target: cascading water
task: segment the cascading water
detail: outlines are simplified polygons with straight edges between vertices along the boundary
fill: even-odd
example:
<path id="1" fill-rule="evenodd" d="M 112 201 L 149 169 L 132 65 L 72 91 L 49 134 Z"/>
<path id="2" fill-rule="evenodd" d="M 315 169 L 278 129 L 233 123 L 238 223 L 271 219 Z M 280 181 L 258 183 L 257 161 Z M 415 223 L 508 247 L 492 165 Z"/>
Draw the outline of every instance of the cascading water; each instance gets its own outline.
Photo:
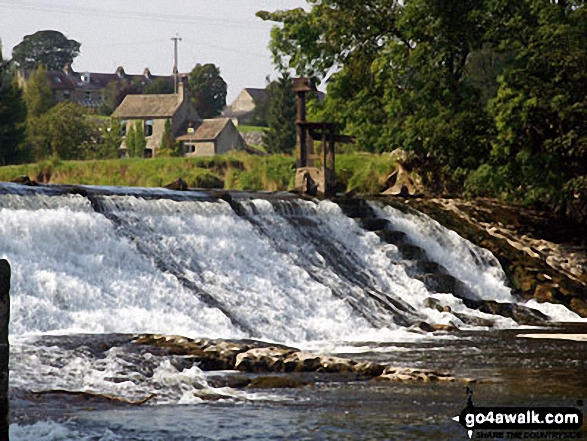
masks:
<path id="1" fill-rule="evenodd" d="M 237 201 L 228 202 L 198 193 L 136 189 L 78 188 L 75 195 L 58 188 L 25 189 L 11 184 L 0 188 L 0 257 L 8 259 L 13 269 L 11 300 L 12 386 L 30 390 L 64 389 L 106 392 L 137 400 L 157 388 L 160 402 L 190 402 L 192 389 L 207 387 L 202 372 L 195 366 L 182 370 L 167 361 L 156 360 L 143 353 L 121 355 L 116 347 L 98 356 L 74 336 L 82 334 L 154 333 L 216 338 L 254 338 L 308 347 L 356 341 L 385 342 L 419 338 L 420 334 L 407 332 L 422 322 L 466 327 L 470 316 L 494 327 L 516 327 L 514 320 L 473 310 L 451 292 L 429 291 L 394 243 L 384 243 L 377 234 L 365 230 L 334 202 L 240 195 Z M 423 216 L 406 215 L 390 207 L 371 206 L 378 217 L 386 219 L 469 289 L 476 298 L 514 302 L 502 271 L 494 257 Z M 71 347 L 56 347 L 54 338 L 70 334 Z M 430 298 L 450 308 L 430 308 Z M 578 318 L 567 312 L 566 318 Z"/>

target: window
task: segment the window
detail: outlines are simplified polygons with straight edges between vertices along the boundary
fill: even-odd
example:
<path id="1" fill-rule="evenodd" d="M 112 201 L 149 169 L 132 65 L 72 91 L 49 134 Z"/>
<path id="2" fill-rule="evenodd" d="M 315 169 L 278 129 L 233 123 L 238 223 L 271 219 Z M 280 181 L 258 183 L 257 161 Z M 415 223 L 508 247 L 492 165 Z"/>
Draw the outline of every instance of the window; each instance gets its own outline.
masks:
<path id="1" fill-rule="evenodd" d="M 92 93 L 90 91 L 86 91 L 85 94 L 85 100 L 87 101 L 91 101 L 92 97 Z"/>
<path id="2" fill-rule="evenodd" d="M 70 92 L 69 90 L 65 90 L 63 93 L 63 97 L 65 100 L 69 100 L 70 98 Z"/>
<path id="3" fill-rule="evenodd" d="M 122 137 L 126 136 L 127 126 L 127 120 L 122 120 L 121 123 L 121 127 L 120 136 Z"/>
<path id="4" fill-rule="evenodd" d="M 144 132 L 144 136 L 147 137 L 152 136 L 153 134 L 153 121 L 151 120 L 147 120 L 146 122 L 145 120 Z"/>

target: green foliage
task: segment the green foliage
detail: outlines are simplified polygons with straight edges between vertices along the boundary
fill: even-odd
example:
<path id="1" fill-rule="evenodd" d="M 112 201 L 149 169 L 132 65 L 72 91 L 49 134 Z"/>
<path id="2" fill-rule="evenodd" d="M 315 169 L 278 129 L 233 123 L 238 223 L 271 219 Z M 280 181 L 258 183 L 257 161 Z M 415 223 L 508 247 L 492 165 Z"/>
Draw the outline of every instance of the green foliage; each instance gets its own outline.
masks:
<path id="1" fill-rule="evenodd" d="M 518 12 L 520 23 L 511 30 L 503 44 L 516 48 L 516 59 L 500 78 L 497 96 L 490 104 L 490 111 L 496 123 L 497 134 L 492 143 L 492 160 L 498 166 L 513 170 L 508 177 L 509 184 L 517 198 L 528 201 L 551 201 L 557 205 L 572 196 L 565 189 L 567 183 L 587 174 L 587 67 L 587 49 L 583 43 L 587 37 L 587 12 L 583 5 L 571 7 L 560 2 L 547 4 L 528 0 Z"/>
<path id="2" fill-rule="evenodd" d="M 144 94 L 174 94 L 174 83 L 167 78 L 157 78 L 144 89 Z"/>
<path id="3" fill-rule="evenodd" d="M 220 189 L 224 187 L 224 181 L 219 177 L 215 174 L 208 171 L 203 171 L 202 173 L 197 175 L 194 179 L 192 184 L 190 184 L 190 187 L 197 188 L 220 188 Z"/>
<path id="4" fill-rule="evenodd" d="M 180 146 L 178 142 L 176 142 L 172 132 L 171 123 L 169 119 L 165 123 L 164 132 L 161 139 L 160 145 L 157 151 L 158 156 L 168 157 L 175 156 L 181 156 Z"/>
<path id="5" fill-rule="evenodd" d="M 427 183 L 441 190 L 464 184 L 467 194 L 499 196 L 527 202 L 545 202 L 560 208 L 573 198 L 585 198 L 584 192 L 572 193 L 573 183 L 587 175 L 587 42 L 587 9 L 584 1 L 562 1 L 526 0 L 506 2 L 496 0 L 443 2 L 435 0 L 367 0 L 360 2 L 345 0 L 310 0 L 313 9 L 257 13 L 260 18 L 280 23 L 272 29 L 270 46 L 277 68 L 294 68 L 298 75 L 312 75 L 320 79 L 329 78 L 325 103 L 310 105 L 309 114 L 318 119 L 336 121 L 342 130 L 357 137 L 357 148 L 375 152 L 389 151 L 398 147 L 416 153 L 416 164 Z"/>
<path id="6" fill-rule="evenodd" d="M 290 153 L 294 150 L 296 143 L 296 128 L 295 124 L 296 112 L 295 94 L 292 88 L 293 86 L 292 81 L 287 72 L 283 72 L 278 81 L 271 84 L 269 89 L 270 95 L 270 101 L 269 112 L 267 117 L 268 129 L 263 135 L 263 143 L 267 151 L 271 153 Z"/>
<path id="7" fill-rule="evenodd" d="M 180 175 L 191 187 L 208 188 L 222 188 L 222 181 L 225 189 L 282 191 L 294 189 L 294 159 L 290 156 L 282 155 L 257 156 L 239 152 L 230 154 L 211 157 L 173 158 L 158 157 L 148 160 L 137 158 L 81 161 L 63 161 L 53 158 L 34 164 L 0 167 L 0 180 L 9 181 L 20 175 L 28 175 L 47 182 L 69 184 L 135 186 L 160 187 L 174 181 Z M 388 154 L 376 155 L 362 153 L 337 155 L 337 167 L 338 185 L 343 190 L 354 190 L 366 194 L 379 192 L 379 187 L 394 168 L 394 162 Z"/>
<path id="8" fill-rule="evenodd" d="M 142 158 L 144 155 L 144 151 L 146 147 L 147 142 L 144 133 L 144 129 L 142 121 L 137 121 L 134 125 L 130 125 L 127 131 L 125 141 L 127 156 L 133 158 Z"/>
<path id="9" fill-rule="evenodd" d="M 212 118 L 219 115 L 226 105 L 227 85 L 223 78 L 221 77 L 219 68 L 213 64 L 209 63 L 204 65 L 197 64 L 190 73 L 188 81 L 193 104 L 196 108 L 200 117 L 204 119 L 208 118 Z"/>
<path id="10" fill-rule="evenodd" d="M 101 124 L 100 124 L 98 129 L 100 136 L 97 142 L 89 144 L 84 156 L 84 159 L 113 159 L 119 157 L 119 151 L 122 140 L 121 134 L 121 122 L 117 119 L 108 119 Z"/>
<path id="11" fill-rule="evenodd" d="M 35 159 L 40 160 L 52 157 L 63 159 L 82 159 L 90 143 L 100 139 L 96 127 L 86 116 L 86 109 L 81 106 L 68 102 L 61 102 L 42 115 L 30 118 L 27 123 L 27 141 L 32 147 Z"/>
<path id="12" fill-rule="evenodd" d="M 79 54 L 81 44 L 74 40 L 67 39 L 63 34 L 57 31 L 48 30 L 44 30 L 24 37 L 23 41 L 13 48 L 12 59 L 21 68 L 29 70 L 38 69 L 41 65 L 45 66 L 48 70 L 61 70 L 69 63 L 70 65 Z"/>
<path id="13" fill-rule="evenodd" d="M 22 90 L 15 81 L 13 70 L 10 65 L 2 60 L 1 49 L 0 44 L 0 165 L 12 164 L 20 162 L 27 159 L 23 146 L 25 129 L 26 107 L 24 100 Z"/>
<path id="14" fill-rule="evenodd" d="M 51 86 L 47 77 L 46 70 L 42 64 L 36 71 L 31 72 L 29 80 L 27 84 L 25 95 L 25 100 L 29 117 L 38 117 L 45 113 L 53 106 Z"/>

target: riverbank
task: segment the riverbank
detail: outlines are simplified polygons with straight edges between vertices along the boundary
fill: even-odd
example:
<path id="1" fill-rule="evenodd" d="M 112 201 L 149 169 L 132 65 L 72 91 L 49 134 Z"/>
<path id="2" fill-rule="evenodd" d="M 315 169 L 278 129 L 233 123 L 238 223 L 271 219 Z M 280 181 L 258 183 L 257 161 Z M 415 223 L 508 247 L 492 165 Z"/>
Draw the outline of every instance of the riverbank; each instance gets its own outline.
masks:
<path id="1" fill-rule="evenodd" d="M 217 188 L 231 190 L 285 191 L 294 189 L 295 179 L 295 158 L 287 155 L 271 155 L 261 156 L 242 153 L 233 153 L 210 157 L 184 158 L 155 158 L 147 160 L 140 158 L 130 158 L 109 160 L 65 161 L 55 159 L 37 163 L 0 167 L 0 181 L 12 181 L 20 176 L 26 176 L 39 183 L 52 184 L 155 187 L 162 187 L 180 177 L 192 188 Z M 385 183 L 386 178 L 395 169 L 395 160 L 388 154 L 355 153 L 337 155 L 338 189 L 343 192 L 354 191 L 361 194 L 377 194 Z"/>

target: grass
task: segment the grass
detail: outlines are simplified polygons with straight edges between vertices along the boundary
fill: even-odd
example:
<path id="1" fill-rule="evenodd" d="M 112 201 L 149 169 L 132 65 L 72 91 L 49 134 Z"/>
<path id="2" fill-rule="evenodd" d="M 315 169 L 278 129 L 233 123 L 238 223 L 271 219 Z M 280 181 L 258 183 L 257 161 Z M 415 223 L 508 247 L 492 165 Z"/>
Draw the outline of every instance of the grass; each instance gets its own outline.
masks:
<path id="1" fill-rule="evenodd" d="M 239 132 L 244 133 L 258 132 L 261 133 L 269 129 L 267 127 L 257 126 L 242 125 L 238 125 L 237 128 Z"/>
<path id="2" fill-rule="evenodd" d="M 101 185 L 123 186 L 162 187 L 180 177 L 192 188 L 220 188 L 240 190 L 265 190 L 270 191 L 293 190 L 295 177 L 294 157 L 286 155 L 258 156 L 239 152 L 231 154 L 208 157 L 190 158 L 159 158 L 147 159 L 137 158 L 82 161 L 63 161 L 54 159 L 38 163 L 0 167 L 0 181 L 11 181 L 24 174 L 36 181 L 55 184 Z M 388 155 L 377 155 L 356 153 L 337 155 L 337 177 L 340 190 L 345 191 L 355 190 L 367 194 L 376 194 L 395 165 Z"/>

